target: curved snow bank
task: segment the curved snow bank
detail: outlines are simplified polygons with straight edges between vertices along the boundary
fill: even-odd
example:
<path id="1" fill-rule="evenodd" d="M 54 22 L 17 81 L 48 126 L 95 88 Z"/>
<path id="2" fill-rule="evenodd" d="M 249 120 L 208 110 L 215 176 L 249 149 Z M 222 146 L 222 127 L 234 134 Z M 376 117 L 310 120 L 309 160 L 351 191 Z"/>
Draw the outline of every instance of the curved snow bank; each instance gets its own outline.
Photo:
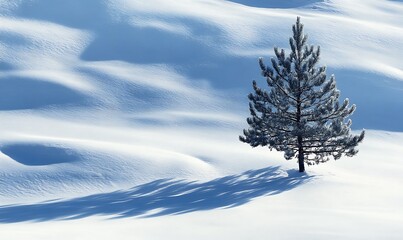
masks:
<path id="1" fill-rule="evenodd" d="M 71 163 L 75 161 L 80 160 L 78 154 L 68 149 L 52 146 L 48 146 L 33 144 L 9 144 L 1 147 L 2 153 L 19 163 L 28 166 L 45 166 L 54 164 L 67 163 Z"/>
<path id="2" fill-rule="evenodd" d="M 83 194 L 95 193 L 115 190 L 162 178 L 199 179 L 207 179 L 217 176 L 218 172 L 214 167 L 203 161 L 191 156 L 176 152 L 132 144 L 131 145 L 92 141 L 69 141 L 63 142 L 59 140 L 59 144 L 18 143 L 1 146 L 2 156 L 0 162 L 1 166 L 9 166 L 5 169 L 0 170 L 0 174 L 3 181 L 0 182 L 1 202 L 22 202 L 43 200 L 62 197 L 71 197 Z"/>

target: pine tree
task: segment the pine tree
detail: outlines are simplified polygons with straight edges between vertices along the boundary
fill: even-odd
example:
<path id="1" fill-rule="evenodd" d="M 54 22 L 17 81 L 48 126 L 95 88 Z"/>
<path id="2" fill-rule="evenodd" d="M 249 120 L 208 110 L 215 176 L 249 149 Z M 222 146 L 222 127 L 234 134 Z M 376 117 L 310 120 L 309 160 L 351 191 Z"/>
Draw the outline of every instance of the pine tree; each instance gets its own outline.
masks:
<path id="1" fill-rule="evenodd" d="M 320 54 L 320 47 L 307 46 L 307 36 L 303 32 L 303 25 L 298 17 L 296 23 L 293 27 L 293 35 L 289 41 L 291 52 L 287 57 L 284 49 L 273 48 L 276 58 L 271 59 L 271 67 L 265 65 L 262 58 L 258 59 L 260 67 L 269 87 L 269 92 L 258 87 L 256 81 L 252 81 L 254 92 L 248 95 L 251 118 L 246 118 L 250 128 L 244 130 L 244 136 L 240 136 L 241 141 L 249 144 L 253 147 L 266 146 L 271 150 L 283 151 L 285 159 L 298 158 L 300 173 L 305 171 L 305 162 L 309 165 L 325 162 L 332 158 L 339 159 L 343 154 L 350 157 L 355 155 L 358 151 L 355 147 L 363 140 L 365 131 L 355 136 L 351 134 L 350 127 L 353 121 L 345 119 L 355 111 L 355 105 L 349 106 L 349 100 L 345 99 L 343 103 L 339 103 L 340 92 L 336 87 L 335 77 L 333 75 L 328 79 L 326 75 L 326 67 L 316 67 Z"/>

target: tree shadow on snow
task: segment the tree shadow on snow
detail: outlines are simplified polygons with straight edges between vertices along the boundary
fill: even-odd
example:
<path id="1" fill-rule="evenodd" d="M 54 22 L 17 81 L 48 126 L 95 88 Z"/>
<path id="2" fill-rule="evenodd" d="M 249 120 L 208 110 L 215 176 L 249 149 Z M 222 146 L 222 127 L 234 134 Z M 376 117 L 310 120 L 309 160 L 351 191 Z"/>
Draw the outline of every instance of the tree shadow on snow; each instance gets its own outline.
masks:
<path id="1" fill-rule="evenodd" d="M 106 216 L 112 219 L 117 218 L 140 217 L 152 217 L 181 214 L 197 211 L 236 207 L 245 204 L 258 197 L 274 195 L 290 190 L 308 181 L 313 177 L 295 171 L 281 172 L 278 167 L 270 167 L 264 169 L 248 171 L 242 174 L 229 176 L 202 183 L 198 182 L 191 182 L 168 179 L 163 179 L 155 181 L 126 190 L 88 196 L 69 200 L 45 202 L 27 205 L 9 205 L 0 207 L 0 223 L 12 223 L 28 221 L 40 222 L 44 221 L 78 219 L 97 215 Z"/>

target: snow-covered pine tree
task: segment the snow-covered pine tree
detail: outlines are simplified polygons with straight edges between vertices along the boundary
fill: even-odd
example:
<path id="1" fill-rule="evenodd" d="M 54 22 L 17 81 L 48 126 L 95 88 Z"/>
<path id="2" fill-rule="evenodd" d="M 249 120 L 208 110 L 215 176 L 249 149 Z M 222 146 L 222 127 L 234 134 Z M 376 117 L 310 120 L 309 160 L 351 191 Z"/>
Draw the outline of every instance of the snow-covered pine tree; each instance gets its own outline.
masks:
<path id="1" fill-rule="evenodd" d="M 320 53 L 320 47 L 307 46 L 307 35 L 303 35 L 303 25 L 298 17 L 296 23 L 293 27 L 293 35 L 290 39 L 291 52 L 287 57 L 284 49 L 274 48 L 276 58 L 271 59 L 272 68 L 265 65 L 261 57 L 259 61 L 260 67 L 269 87 L 269 92 L 258 87 L 255 80 L 253 83 L 254 93 L 248 94 L 251 117 L 247 118 L 249 129 L 244 129 L 244 136 L 240 136 L 241 141 L 249 144 L 253 147 L 266 146 L 271 150 L 283 151 L 285 158 L 289 160 L 295 157 L 298 159 L 300 173 L 305 171 L 304 163 L 310 165 L 328 161 L 331 157 L 338 160 L 343 154 L 352 157 L 359 151 L 354 148 L 364 139 L 364 131 L 355 136 L 350 133 L 351 120 L 345 119 L 355 111 L 355 105 L 349 106 L 349 100 L 345 99 L 341 105 L 338 100 L 340 93 L 336 86 L 335 79 L 333 75 L 328 79 L 326 75 L 326 67 L 316 67 Z"/>

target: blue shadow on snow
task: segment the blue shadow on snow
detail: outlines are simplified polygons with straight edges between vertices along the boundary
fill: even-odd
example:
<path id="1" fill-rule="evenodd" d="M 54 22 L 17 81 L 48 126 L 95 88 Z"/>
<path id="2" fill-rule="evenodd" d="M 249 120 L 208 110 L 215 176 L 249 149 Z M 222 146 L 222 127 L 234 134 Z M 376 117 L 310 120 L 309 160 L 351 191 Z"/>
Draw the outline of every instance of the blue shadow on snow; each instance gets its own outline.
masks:
<path id="1" fill-rule="evenodd" d="M 16 205 L 0 206 L 0 223 L 12 223 L 28 221 L 42 222 L 44 221 L 78 219 L 98 215 L 107 216 L 111 218 L 145 217 L 154 217 L 166 215 L 172 215 L 223 208 L 231 208 L 245 204 L 258 197 L 279 194 L 294 188 L 309 181 L 313 177 L 294 171 L 289 171 L 287 177 L 279 173 L 279 167 L 269 167 L 258 170 L 251 170 L 242 174 L 229 176 L 202 183 L 167 179 L 158 180 L 126 190 L 93 195 L 85 197 L 67 200 L 46 202 L 26 205 Z"/>
<path id="2" fill-rule="evenodd" d="M 26 78 L 12 77 L 13 78 L 0 79 L 0 110 L 11 110 L 34 109 L 52 107 L 58 105 L 66 105 L 73 106 L 90 104 L 90 98 L 77 91 L 56 83 L 45 81 Z"/>
<path id="3" fill-rule="evenodd" d="M 34 2 L 23 2 L 16 11 L 18 15 L 24 18 L 48 21 L 75 28 L 88 30 L 94 34 L 95 38 L 83 52 L 80 57 L 85 61 L 105 61 L 116 60 L 139 64 L 165 64 L 176 67 L 181 73 L 193 79 L 207 79 L 215 87 L 228 90 L 228 86 L 243 87 L 250 86 L 250 80 L 261 75 L 257 63 L 257 58 L 229 57 L 222 53 L 219 46 L 225 43 L 225 34 L 215 26 L 188 18 L 173 19 L 168 17 L 159 19 L 169 23 L 183 25 L 191 30 L 188 37 L 154 28 L 137 27 L 125 21 L 118 21 L 114 20 L 108 7 L 104 2 L 93 0 L 84 1 L 74 0 L 67 1 L 53 0 L 39 0 Z M 214 46 L 210 45 L 212 40 Z"/>
<path id="4" fill-rule="evenodd" d="M 47 146 L 36 144 L 15 144 L 13 145 L 6 145 L 1 147 L 1 151 L 8 156 L 14 160 L 22 164 L 29 166 L 42 166 L 63 163 L 70 163 L 80 159 L 78 153 L 74 152 L 73 150 L 59 147 L 51 146 Z"/>
<path id="5" fill-rule="evenodd" d="M 355 112 L 351 117 L 353 121 L 352 129 L 371 129 L 403 132 L 403 113 L 402 109 L 403 103 L 403 82 L 398 80 L 372 73 L 348 70 L 328 70 L 328 73 L 335 73 L 337 85 L 341 92 L 340 101 L 344 100 L 346 98 L 350 99 L 351 104 L 356 104 L 357 108 Z"/>
<path id="6" fill-rule="evenodd" d="M 228 0 L 228 1 L 237 3 L 242 4 L 248 6 L 264 8 L 292 8 L 303 7 L 312 4 L 320 2 L 323 2 L 323 0 Z"/>

